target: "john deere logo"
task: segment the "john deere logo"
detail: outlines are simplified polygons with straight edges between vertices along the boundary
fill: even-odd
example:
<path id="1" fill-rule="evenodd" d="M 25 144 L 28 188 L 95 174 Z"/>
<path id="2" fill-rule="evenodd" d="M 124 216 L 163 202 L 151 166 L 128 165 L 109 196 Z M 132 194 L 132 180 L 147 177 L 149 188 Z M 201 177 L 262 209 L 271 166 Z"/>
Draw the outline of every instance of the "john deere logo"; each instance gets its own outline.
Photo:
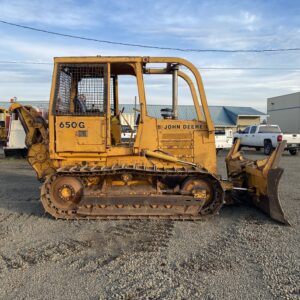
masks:
<path id="1" fill-rule="evenodd" d="M 178 130 L 182 129 L 187 130 L 202 129 L 204 128 L 203 125 L 199 125 L 185 124 L 182 125 L 178 124 L 168 124 L 166 125 L 158 125 L 157 127 L 158 129 L 167 130 Z"/>

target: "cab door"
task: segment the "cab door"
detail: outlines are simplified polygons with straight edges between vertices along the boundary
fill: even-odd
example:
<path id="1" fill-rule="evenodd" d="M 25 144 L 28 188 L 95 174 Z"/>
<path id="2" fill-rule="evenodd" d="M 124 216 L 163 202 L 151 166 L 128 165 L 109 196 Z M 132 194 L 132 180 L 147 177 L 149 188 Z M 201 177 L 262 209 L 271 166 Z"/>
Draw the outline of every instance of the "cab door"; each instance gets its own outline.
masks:
<path id="1" fill-rule="evenodd" d="M 106 146 L 106 117 L 76 116 L 57 116 L 55 124 L 56 144 L 56 152 L 105 152 Z"/>
<path id="2" fill-rule="evenodd" d="M 241 144 L 246 146 L 247 144 L 248 146 L 249 140 L 249 135 L 250 127 L 246 127 L 242 133 L 241 138 Z"/>
<path id="3" fill-rule="evenodd" d="M 259 146 L 260 143 L 259 138 L 255 133 L 256 133 L 257 126 L 252 126 L 250 130 L 249 137 L 249 139 L 250 145 L 255 146 Z"/>
<path id="4" fill-rule="evenodd" d="M 92 63 L 86 64 L 79 63 L 75 64 L 58 64 L 58 76 L 56 86 L 56 92 L 54 104 L 55 136 L 55 148 L 56 152 L 105 152 L 106 148 L 107 128 L 107 113 L 106 109 L 107 97 L 107 65 Z"/>

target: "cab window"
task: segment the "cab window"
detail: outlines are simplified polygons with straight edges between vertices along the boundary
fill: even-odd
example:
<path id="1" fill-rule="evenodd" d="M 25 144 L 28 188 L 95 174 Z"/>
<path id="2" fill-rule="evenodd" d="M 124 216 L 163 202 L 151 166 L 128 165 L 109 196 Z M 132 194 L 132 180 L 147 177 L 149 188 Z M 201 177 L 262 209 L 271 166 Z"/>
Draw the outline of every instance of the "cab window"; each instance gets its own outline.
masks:
<path id="1" fill-rule="evenodd" d="M 244 134 L 248 134 L 249 132 L 250 127 L 246 127 L 242 132 Z"/>
<path id="2" fill-rule="evenodd" d="M 281 133 L 281 131 L 279 127 L 277 126 L 261 126 L 259 129 L 259 133 Z"/>
<path id="3" fill-rule="evenodd" d="M 56 83 L 54 107 L 54 111 L 56 115 L 104 115 L 106 111 L 107 87 L 106 89 L 107 73 L 105 64 L 58 64 L 58 70 Z"/>
<path id="4" fill-rule="evenodd" d="M 252 126 L 251 129 L 250 133 L 252 134 L 256 132 L 257 126 Z"/>
<path id="5" fill-rule="evenodd" d="M 172 105 L 172 74 L 163 74 L 158 75 L 154 74 L 144 74 L 144 80 L 146 97 L 147 105 L 147 112 L 149 116 L 159 119 L 174 119 Z M 192 96 L 190 88 L 184 80 L 180 77 L 178 77 L 178 104 L 177 111 L 178 115 L 176 119 L 181 120 L 197 120 L 197 115 Z"/>

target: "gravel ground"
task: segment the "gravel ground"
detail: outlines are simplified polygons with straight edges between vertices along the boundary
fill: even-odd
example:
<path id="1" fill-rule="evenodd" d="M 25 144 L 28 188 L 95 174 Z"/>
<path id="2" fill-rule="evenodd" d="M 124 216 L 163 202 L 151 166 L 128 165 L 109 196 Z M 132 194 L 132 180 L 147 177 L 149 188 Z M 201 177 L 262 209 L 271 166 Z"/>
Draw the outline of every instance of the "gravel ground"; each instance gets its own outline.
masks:
<path id="1" fill-rule="evenodd" d="M 285 153 L 280 164 L 286 168 L 280 186 L 280 192 L 283 207 L 293 226 L 289 227 L 277 224 L 255 209 L 245 205 L 224 207 L 218 215 L 208 220 L 195 222 L 165 221 L 69 221 L 55 220 L 44 213 L 39 200 L 39 183 L 35 178 L 34 173 L 25 160 L 9 159 L 0 159 L 0 299 L 193 299 L 300 299 L 300 217 L 300 184 L 300 156 L 293 157 Z M 225 152 L 218 155 L 220 174 L 225 172 L 224 164 Z M 246 151 L 251 157 L 262 158 L 262 154 Z"/>

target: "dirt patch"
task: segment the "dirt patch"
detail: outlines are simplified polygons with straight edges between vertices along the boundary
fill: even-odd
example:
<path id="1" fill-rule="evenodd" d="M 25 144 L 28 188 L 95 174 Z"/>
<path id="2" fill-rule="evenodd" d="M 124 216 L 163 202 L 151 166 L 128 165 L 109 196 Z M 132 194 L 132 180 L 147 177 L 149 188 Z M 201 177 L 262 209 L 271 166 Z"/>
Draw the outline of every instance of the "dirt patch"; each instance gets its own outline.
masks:
<path id="1" fill-rule="evenodd" d="M 280 186 L 280 192 L 283 207 L 292 225 L 288 227 L 277 224 L 248 204 L 223 208 L 217 216 L 203 221 L 193 222 L 139 220 L 101 221 L 71 221 L 55 220 L 44 214 L 39 199 L 40 185 L 34 173 L 25 160 L 0 160 L 0 299 L 43 299 L 47 298 L 98 299 L 233 299 L 299 299 L 300 265 L 300 239 L 299 174 L 300 156 L 293 157 L 284 153 L 281 164 L 285 169 Z M 221 153 L 218 158 L 219 172 L 225 175 L 225 153 Z M 245 151 L 253 158 L 262 158 L 264 155 Z"/>

